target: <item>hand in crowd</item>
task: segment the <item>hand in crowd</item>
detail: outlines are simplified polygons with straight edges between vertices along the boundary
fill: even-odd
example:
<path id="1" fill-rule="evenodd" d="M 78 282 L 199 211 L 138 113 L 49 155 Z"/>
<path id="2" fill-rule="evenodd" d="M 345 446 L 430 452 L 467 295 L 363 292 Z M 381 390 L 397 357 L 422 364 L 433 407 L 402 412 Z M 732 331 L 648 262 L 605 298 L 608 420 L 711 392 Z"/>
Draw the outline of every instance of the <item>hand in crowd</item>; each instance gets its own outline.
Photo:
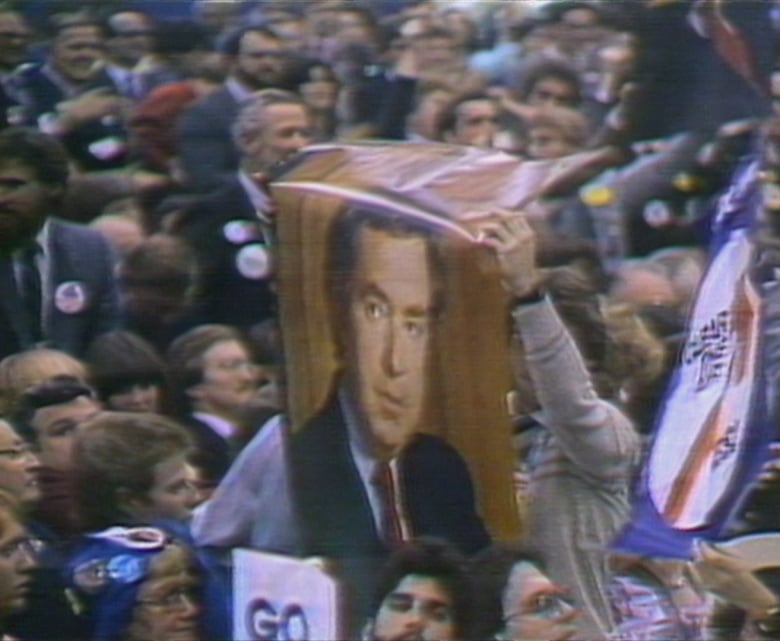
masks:
<path id="1" fill-rule="evenodd" d="M 511 93 L 507 88 L 498 86 L 492 86 L 487 89 L 486 93 L 497 100 L 501 109 L 508 113 L 513 114 L 522 120 L 529 121 L 537 117 L 540 112 L 539 108 L 525 104 L 512 98 Z"/>
<path id="2" fill-rule="evenodd" d="M 408 78 L 412 78 L 417 79 L 420 75 L 420 71 L 417 52 L 412 46 L 406 46 L 399 55 L 395 64 L 394 70 L 395 74 Z"/>
<path id="3" fill-rule="evenodd" d="M 773 486 L 777 487 L 780 482 L 780 442 L 775 442 L 770 445 L 770 458 L 763 466 L 758 477 L 757 486 L 761 489 L 768 489 Z"/>
<path id="4" fill-rule="evenodd" d="M 122 116 L 127 100 L 113 93 L 107 88 L 103 87 L 87 91 L 75 98 L 58 103 L 57 110 L 66 128 L 72 128 L 90 120 L 99 119 L 108 116 L 114 116 L 118 118 Z"/>
<path id="5" fill-rule="evenodd" d="M 524 213 L 506 210 L 496 210 L 489 221 L 478 225 L 478 242 L 494 250 L 497 258 L 503 284 L 514 296 L 521 297 L 532 293 L 538 288 L 541 278 L 536 263 L 536 234 L 528 222 Z"/>
<path id="6" fill-rule="evenodd" d="M 766 611 L 778 605 L 778 597 L 758 579 L 742 560 L 712 543 L 701 541 L 698 546 L 697 555 L 694 562 L 694 568 L 702 584 L 707 590 L 725 601 L 757 615 L 760 619 Z"/>

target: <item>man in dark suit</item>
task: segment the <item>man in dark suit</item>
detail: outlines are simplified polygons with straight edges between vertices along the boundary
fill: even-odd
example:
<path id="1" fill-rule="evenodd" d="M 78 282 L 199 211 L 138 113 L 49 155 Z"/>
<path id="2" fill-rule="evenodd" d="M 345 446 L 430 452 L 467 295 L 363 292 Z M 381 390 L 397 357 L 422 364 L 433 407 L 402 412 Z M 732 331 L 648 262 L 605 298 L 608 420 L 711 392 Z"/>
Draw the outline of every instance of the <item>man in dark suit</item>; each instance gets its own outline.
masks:
<path id="1" fill-rule="evenodd" d="M 42 342 L 79 356 L 94 337 L 119 325 L 118 297 L 113 277 L 114 257 L 107 243 L 98 232 L 52 218 L 63 197 L 68 177 L 68 157 L 61 145 L 52 137 L 35 131 L 21 128 L 8 128 L 0 134 L 0 357 Z"/>
<path id="2" fill-rule="evenodd" d="M 275 295 L 272 288 L 273 205 L 264 185 L 272 168 L 311 142 L 311 117 L 304 103 L 296 94 L 280 90 L 267 89 L 256 93 L 241 110 L 235 125 L 235 137 L 241 156 L 240 169 L 234 171 L 221 188 L 195 202 L 183 215 L 178 233 L 195 251 L 201 276 L 200 291 L 204 301 L 203 314 L 205 322 L 228 324 L 246 328 L 275 314 Z"/>
<path id="3" fill-rule="evenodd" d="M 259 399 L 258 373 L 247 347 L 238 331 L 225 325 L 205 324 L 191 329 L 175 339 L 166 353 L 170 376 L 171 389 L 179 418 L 193 437 L 195 445 L 191 463 L 199 469 L 205 490 L 215 487 L 227 470 L 234 454 L 240 449 L 246 432 L 253 424 Z"/>
<path id="4" fill-rule="evenodd" d="M 233 124 L 241 109 L 242 104 L 249 100 L 255 91 L 270 88 L 285 88 L 287 71 L 282 40 L 271 30 L 255 26 L 239 31 L 224 44 L 223 51 L 233 60 L 230 74 L 222 87 L 187 108 L 178 121 L 177 134 L 181 163 L 187 179 L 188 187 L 197 192 L 208 191 L 220 186 L 223 180 L 231 178 L 239 166 L 240 150 L 236 147 L 232 133 Z"/>
<path id="5" fill-rule="evenodd" d="M 52 20 L 53 37 L 49 53 L 42 64 L 29 65 L 17 73 L 18 97 L 23 106 L 24 116 L 23 123 L 60 138 L 75 164 L 83 171 L 90 171 L 123 168 L 127 161 L 128 140 L 122 114 L 128 103 L 120 95 L 116 86 L 102 66 L 105 41 L 103 26 L 92 14 L 60 14 Z"/>

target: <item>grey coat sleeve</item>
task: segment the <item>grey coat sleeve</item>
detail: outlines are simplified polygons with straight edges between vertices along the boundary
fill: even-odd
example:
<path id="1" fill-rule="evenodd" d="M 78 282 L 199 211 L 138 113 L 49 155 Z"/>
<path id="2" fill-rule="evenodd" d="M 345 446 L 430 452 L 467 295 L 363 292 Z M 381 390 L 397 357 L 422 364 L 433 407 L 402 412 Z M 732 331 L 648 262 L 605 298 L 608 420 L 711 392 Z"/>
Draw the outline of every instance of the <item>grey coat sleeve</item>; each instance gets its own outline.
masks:
<path id="1" fill-rule="evenodd" d="M 636 463 L 640 447 L 639 437 L 631 422 L 619 408 L 596 395 L 590 377 L 578 349 L 551 302 L 546 299 L 538 303 L 517 307 L 513 313 L 515 328 L 523 342 L 527 367 L 541 410 L 537 417 L 540 423 L 553 433 L 564 456 L 589 475 L 608 480 L 625 476 Z"/>

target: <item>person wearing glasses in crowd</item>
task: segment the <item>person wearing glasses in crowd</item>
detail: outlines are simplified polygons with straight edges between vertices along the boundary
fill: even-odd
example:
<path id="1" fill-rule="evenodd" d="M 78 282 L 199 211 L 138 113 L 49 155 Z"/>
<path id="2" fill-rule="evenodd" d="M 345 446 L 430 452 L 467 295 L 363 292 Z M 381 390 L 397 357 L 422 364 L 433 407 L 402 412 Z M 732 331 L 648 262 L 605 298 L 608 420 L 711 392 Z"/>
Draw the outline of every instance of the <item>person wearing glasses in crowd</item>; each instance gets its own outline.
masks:
<path id="1" fill-rule="evenodd" d="M 8 422 L 0 420 L 0 499 L 0 532 L 8 530 L 9 534 L 0 533 L 0 581 L 9 580 L 10 586 L 0 586 L 0 609 L 2 613 L 2 629 L 22 638 L 38 638 L 39 626 L 44 623 L 39 615 L 46 612 L 44 631 L 56 630 L 60 639 L 73 639 L 70 614 L 58 582 L 59 553 L 48 529 L 30 516 L 40 503 L 41 493 L 39 482 L 41 463 L 29 444 L 16 433 Z M 27 532 L 34 532 L 36 543 L 27 550 L 14 550 L 10 547 L 27 536 Z M 35 561 L 41 553 L 40 564 L 33 562 L 31 551 L 35 551 Z M 18 514 L 7 508 L 6 503 L 14 506 Z M 47 544 L 43 550 L 43 539 Z"/>
<path id="2" fill-rule="evenodd" d="M 6 619 L 9 615 L 19 612 L 26 607 L 32 582 L 32 572 L 38 564 L 38 555 L 41 549 L 40 541 L 29 536 L 14 507 L 15 502 L 10 495 L 3 492 L 0 496 L 0 641 L 11 641 L 12 637 L 6 635 Z"/>
<path id="3" fill-rule="evenodd" d="M 18 435 L 7 421 L 0 420 L 0 491 L 5 492 L 22 510 L 30 510 L 40 498 L 41 494 L 38 482 L 38 472 L 40 468 L 40 461 L 32 451 L 31 447 Z"/>
<path id="4" fill-rule="evenodd" d="M 224 325 L 208 324 L 196 327 L 177 338 L 171 345 L 167 352 L 173 401 L 179 418 L 195 441 L 192 463 L 203 472 L 204 482 L 214 487 L 226 472 L 234 455 L 241 446 L 246 428 L 251 426 L 255 403 L 262 404 L 259 394 L 259 377 L 248 347 L 237 329 Z"/>
<path id="5" fill-rule="evenodd" d="M 471 570 L 474 578 L 477 597 L 478 623 L 474 638 L 513 641 L 561 641 L 574 638 L 577 632 L 576 621 L 580 613 L 571 603 L 564 588 L 552 582 L 544 572 L 540 557 L 528 550 L 498 544 L 484 550 L 471 560 Z"/>
<path id="6" fill-rule="evenodd" d="M 196 497 L 187 460 L 190 438 L 182 427 L 160 415 L 132 412 L 104 412 L 86 424 L 77 439 L 74 456 L 77 469 L 75 481 L 76 493 L 86 533 L 75 545 L 64 572 L 76 613 L 82 626 L 82 638 L 104 641 L 122 640 L 189 641 L 204 638 L 229 639 L 227 591 L 220 572 L 203 551 L 192 547 L 187 524 Z"/>

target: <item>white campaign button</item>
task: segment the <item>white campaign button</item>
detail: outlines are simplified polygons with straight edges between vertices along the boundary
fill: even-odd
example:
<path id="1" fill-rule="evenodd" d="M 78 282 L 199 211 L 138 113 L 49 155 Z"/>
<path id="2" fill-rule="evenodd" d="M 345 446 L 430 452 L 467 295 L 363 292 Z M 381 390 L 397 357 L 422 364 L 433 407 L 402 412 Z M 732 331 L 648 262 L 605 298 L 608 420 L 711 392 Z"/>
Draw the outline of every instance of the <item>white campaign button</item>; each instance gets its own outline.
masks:
<path id="1" fill-rule="evenodd" d="M 246 278 L 256 280 L 267 277 L 270 273 L 271 269 L 271 260 L 267 249 L 263 244 L 255 243 L 244 247 L 237 252 L 235 262 L 239 273 Z"/>
<path id="2" fill-rule="evenodd" d="M 87 288 L 84 283 L 77 281 L 68 281 L 61 284 L 56 288 L 54 298 L 55 307 L 60 311 L 67 314 L 76 314 L 86 309 L 88 302 Z"/>
<path id="3" fill-rule="evenodd" d="M 233 244 L 242 244 L 254 240 L 258 240 L 260 236 L 256 227 L 256 224 L 250 221 L 237 219 L 227 222 L 223 227 L 223 234 L 226 240 Z"/>

